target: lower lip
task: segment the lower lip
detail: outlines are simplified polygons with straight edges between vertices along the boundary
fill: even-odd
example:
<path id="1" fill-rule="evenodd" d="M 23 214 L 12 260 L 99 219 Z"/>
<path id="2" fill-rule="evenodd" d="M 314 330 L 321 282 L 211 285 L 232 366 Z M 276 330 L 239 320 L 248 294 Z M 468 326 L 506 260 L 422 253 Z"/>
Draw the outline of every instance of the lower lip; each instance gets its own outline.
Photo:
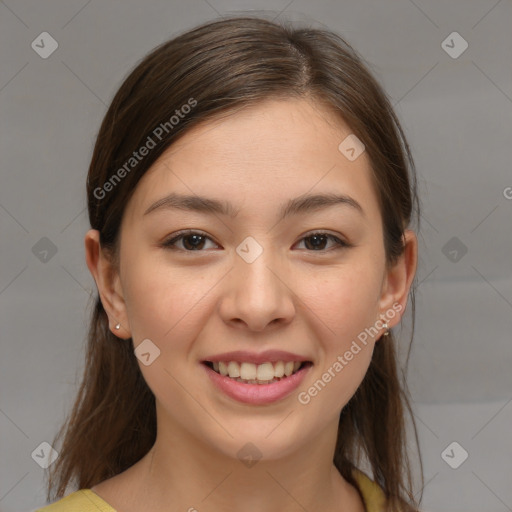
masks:
<path id="1" fill-rule="evenodd" d="M 268 404 L 283 399 L 295 390 L 301 383 L 312 365 L 309 364 L 290 376 L 273 383 L 267 384 L 247 384 L 219 374 L 202 362 L 201 365 L 205 370 L 213 383 L 228 396 L 240 402 L 257 405 Z"/>

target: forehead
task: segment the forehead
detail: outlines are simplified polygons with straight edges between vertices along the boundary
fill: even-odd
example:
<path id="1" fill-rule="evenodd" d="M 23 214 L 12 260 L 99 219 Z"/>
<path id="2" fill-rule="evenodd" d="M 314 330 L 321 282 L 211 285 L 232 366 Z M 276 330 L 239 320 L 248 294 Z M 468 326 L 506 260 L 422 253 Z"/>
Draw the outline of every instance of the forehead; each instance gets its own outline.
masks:
<path id="1" fill-rule="evenodd" d="M 370 216 L 379 216 L 377 199 L 371 179 L 370 161 L 365 152 L 351 162 L 339 149 L 339 145 L 351 134 L 350 127 L 339 117 L 321 105 L 304 99 L 287 99 L 266 101 L 240 110 L 227 116 L 203 122 L 190 130 L 166 150 L 141 179 L 127 209 L 127 215 L 141 216 L 150 204 L 171 192 L 227 199 L 237 207 L 253 205 L 256 209 L 251 213 L 260 213 L 273 205 L 277 208 L 288 199 L 308 193 L 337 192 L 355 196 Z"/>

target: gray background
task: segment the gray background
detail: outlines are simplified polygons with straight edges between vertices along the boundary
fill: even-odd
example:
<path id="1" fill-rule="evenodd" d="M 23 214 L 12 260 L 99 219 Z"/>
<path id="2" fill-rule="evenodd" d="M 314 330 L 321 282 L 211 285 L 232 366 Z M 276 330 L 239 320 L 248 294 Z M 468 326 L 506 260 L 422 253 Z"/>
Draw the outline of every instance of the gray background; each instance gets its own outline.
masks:
<path id="1" fill-rule="evenodd" d="M 126 74 L 152 47 L 203 21 L 245 10 L 336 30 L 364 56 L 392 99 L 412 147 L 417 166 L 423 208 L 417 298 L 417 324 L 408 376 L 424 461 L 425 481 L 423 509 L 430 511 L 498 512 L 512 510 L 512 371 L 512 264 L 512 148 L 512 65 L 512 4 L 510 0 L 450 1 L 246 1 L 194 0 L 188 1 L 10 1 L 0 2 L 0 91 L 2 163 L 0 197 L 1 254 L 0 283 L 1 325 L 0 394 L 0 512 L 27 511 L 45 504 L 44 471 L 30 456 L 43 441 L 51 442 L 73 400 L 82 370 L 90 294 L 96 289 L 84 261 L 83 237 L 88 227 L 85 205 L 85 180 L 95 136 L 107 106 Z M 46 30 L 59 43 L 56 51 L 45 60 L 30 46 Z M 448 453 L 455 462 L 465 449 L 470 457 L 457 469 L 450 468 L 441 455 L 454 440 L 461 446 Z M 445 39 L 456 30 L 470 46 L 455 59 L 444 50 L 446 44 L 459 51 L 461 41 Z M 408 343 L 407 318 L 400 343 L 404 350 Z M 58 252 L 43 253 L 50 247 L 48 238 Z"/>

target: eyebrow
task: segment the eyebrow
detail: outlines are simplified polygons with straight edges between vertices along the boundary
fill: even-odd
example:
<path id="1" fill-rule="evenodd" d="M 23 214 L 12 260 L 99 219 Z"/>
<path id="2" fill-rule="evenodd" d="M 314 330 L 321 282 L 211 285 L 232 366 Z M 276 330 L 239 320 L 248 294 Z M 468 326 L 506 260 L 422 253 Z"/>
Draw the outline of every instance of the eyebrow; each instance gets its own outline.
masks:
<path id="1" fill-rule="evenodd" d="M 239 212 L 230 202 L 194 195 L 182 195 L 175 193 L 171 193 L 152 204 L 144 213 L 144 216 L 158 209 L 178 209 L 208 214 L 220 214 L 234 218 Z M 345 205 L 352 208 L 363 216 L 365 216 L 363 208 L 356 200 L 349 196 L 342 194 L 327 193 L 325 194 L 313 194 L 300 196 L 290 200 L 282 206 L 278 217 L 280 221 L 292 215 L 303 214 L 323 209 L 337 205 Z"/>

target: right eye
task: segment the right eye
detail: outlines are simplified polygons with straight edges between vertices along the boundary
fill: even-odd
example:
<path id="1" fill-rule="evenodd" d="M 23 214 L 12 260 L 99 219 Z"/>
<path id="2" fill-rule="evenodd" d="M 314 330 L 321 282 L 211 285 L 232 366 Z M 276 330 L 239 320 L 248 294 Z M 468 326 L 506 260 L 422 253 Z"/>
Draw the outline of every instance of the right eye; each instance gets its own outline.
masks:
<path id="1" fill-rule="evenodd" d="M 167 240 L 162 243 L 162 247 L 173 250 L 179 250 L 185 252 L 193 252 L 197 251 L 201 252 L 205 244 L 205 240 L 213 240 L 203 232 L 190 230 L 185 230 L 174 234 Z M 178 247 L 176 244 L 180 242 L 182 243 L 182 247 Z"/>

